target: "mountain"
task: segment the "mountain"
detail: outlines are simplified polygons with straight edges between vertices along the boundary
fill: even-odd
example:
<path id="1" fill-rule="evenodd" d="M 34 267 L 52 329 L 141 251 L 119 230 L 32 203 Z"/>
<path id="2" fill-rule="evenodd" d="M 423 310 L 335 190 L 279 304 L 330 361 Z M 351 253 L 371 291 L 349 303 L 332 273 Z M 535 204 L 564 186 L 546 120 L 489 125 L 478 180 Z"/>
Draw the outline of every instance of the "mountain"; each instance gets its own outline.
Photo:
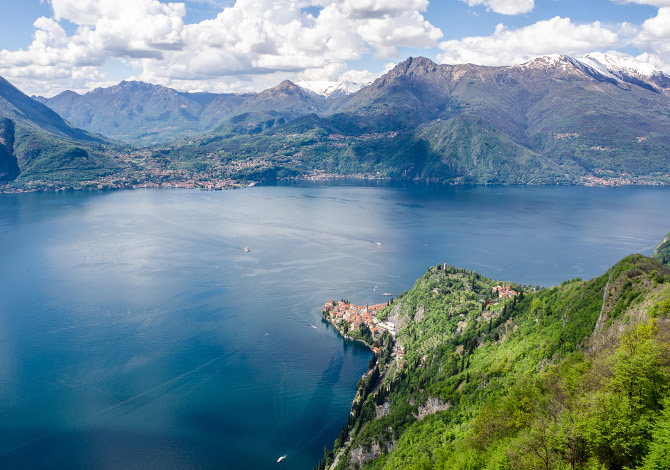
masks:
<path id="1" fill-rule="evenodd" d="M 604 55 L 592 55 L 579 59 L 555 54 L 508 67 L 490 67 L 471 65 L 439 65 L 426 58 L 409 58 L 367 86 L 341 100 L 321 99 L 288 82 L 252 97 L 233 113 L 238 115 L 211 135 L 174 148 L 182 161 L 187 154 L 196 165 L 209 165 L 208 156 L 225 154 L 227 158 L 260 158 L 275 173 L 369 174 L 399 179 L 414 179 L 452 183 L 615 184 L 670 182 L 670 78 L 661 72 L 624 60 L 617 62 Z"/>
<path id="2" fill-rule="evenodd" d="M 0 114 L 5 117 L 11 119 L 18 125 L 70 139 L 100 142 L 101 138 L 69 125 L 55 112 L 48 107 L 27 96 L 2 77 L 0 77 Z"/>
<path id="3" fill-rule="evenodd" d="M 670 449 L 670 268 L 640 254 L 626 257 L 601 276 L 588 281 L 574 279 L 548 289 L 498 282 L 471 271 L 442 264 L 429 268 L 412 289 L 401 294 L 377 314 L 377 331 L 350 323 L 356 319 L 338 320 L 339 330 L 376 348 L 367 372 L 359 382 L 349 416 L 331 450 L 326 449 L 318 469 L 495 469 L 518 470 L 555 468 L 590 469 L 667 469 Z M 326 304 L 323 317 L 333 318 Z"/>
<path id="4" fill-rule="evenodd" d="M 0 182 L 11 181 L 15 179 L 19 175 L 20 171 L 17 159 L 14 153 L 15 128 L 14 121 L 8 118 L 2 118 L 0 121 Z"/>
<path id="5" fill-rule="evenodd" d="M 323 105 L 323 99 L 307 92 L 289 80 L 286 80 L 275 87 L 263 91 L 251 97 L 241 106 L 236 110 L 235 114 L 239 115 L 244 113 L 257 112 L 276 113 L 283 116 L 287 120 L 291 120 L 297 117 L 307 114 L 321 112 Z"/>
<path id="6" fill-rule="evenodd" d="M 185 93 L 162 86 L 135 81 L 123 81 L 117 85 L 106 88 L 98 88 L 88 93 L 81 95 L 71 91 L 65 91 L 51 98 L 35 98 L 60 114 L 73 125 L 125 142 L 149 145 L 211 130 L 252 95 L 244 94 Z"/>
<path id="7" fill-rule="evenodd" d="M 260 133 L 275 126 L 280 126 L 288 122 L 305 115 L 319 113 L 325 108 L 325 98 L 307 91 L 287 79 L 277 86 L 250 96 L 238 107 L 225 116 L 213 133 L 230 137 Z"/>
<path id="8" fill-rule="evenodd" d="M 71 126 L 51 109 L 24 94 L 0 76 L 0 182 L 27 180 L 38 186 L 42 185 L 38 181 L 48 181 L 49 185 L 57 181 L 61 182 L 109 174 L 123 166 L 104 151 L 113 145 L 103 137 Z"/>
<path id="9" fill-rule="evenodd" d="M 603 171 L 620 173 L 658 172 L 667 173 L 670 136 L 668 131 L 670 104 L 667 88 L 653 89 L 613 78 L 568 56 L 549 56 L 511 67 L 488 67 L 469 65 L 438 65 L 425 58 L 408 59 L 347 100 L 336 112 L 341 118 L 369 132 L 394 131 L 407 133 L 424 150 L 406 168 L 418 178 L 465 178 L 473 182 L 523 182 L 524 173 L 532 178 L 548 177 L 553 180 L 569 182 L 578 177 Z M 657 86 L 663 86 L 666 75 L 655 75 Z"/>
<path id="10" fill-rule="evenodd" d="M 192 93 L 180 92 L 167 87 L 134 81 L 123 81 L 117 85 L 106 88 L 99 88 L 82 95 L 67 90 L 51 98 L 35 97 L 58 113 L 74 125 L 124 142 L 149 146 L 178 139 L 189 138 L 218 128 L 218 132 L 253 133 L 309 113 L 319 113 L 325 108 L 324 97 L 307 91 L 289 81 L 283 82 L 277 86 L 258 93 L 238 94 Z"/>
<path id="11" fill-rule="evenodd" d="M 349 81 L 342 81 L 338 82 L 332 81 L 299 81 L 295 83 L 304 89 L 327 98 L 341 98 L 352 94 L 358 91 L 366 85 Z"/>
<path id="12" fill-rule="evenodd" d="M 650 64 L 641 63 L 631 58 L 621 58 L 611 55 L 598 52 L 588 54 L 578 59 L 581 63 L 598 71 L 604 75 L 625 82 L 639 85 L 644 87 L 645 85 L 651 90 L 663 90 L 667 93 L 670 88 L 670 77 Z"/>

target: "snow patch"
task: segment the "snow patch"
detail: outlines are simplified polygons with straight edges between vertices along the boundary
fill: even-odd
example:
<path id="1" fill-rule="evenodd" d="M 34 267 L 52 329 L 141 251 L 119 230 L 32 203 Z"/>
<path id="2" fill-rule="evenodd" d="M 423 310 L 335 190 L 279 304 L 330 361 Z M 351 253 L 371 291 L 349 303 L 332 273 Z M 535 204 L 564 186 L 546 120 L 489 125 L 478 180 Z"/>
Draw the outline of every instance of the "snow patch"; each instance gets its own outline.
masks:
<path id="1" fill-rule="evenodd" d="M 634 75 L 644 77 L 652 77 L 663 73 L 650 64 L 640 62 L 631 57 L 618 57 L 613 55 L 600 52 L 593 52 L 577 59 L 582 63 L 597 70 L 607 76 L 615 78 L 620 78 L 624 75 Z"/>
<path id="2" fill-rule="evenodd" d="M 357 83 L 349 81 L 343 81 L 339 82 L 331 81 L 308 81 L 303 80 L 295 82 L 296 84 L 306 90 L 315 94 L 327 97 L 335 96 L 348 95 L 352 94 L 363 88 L 366 84 Z"/>

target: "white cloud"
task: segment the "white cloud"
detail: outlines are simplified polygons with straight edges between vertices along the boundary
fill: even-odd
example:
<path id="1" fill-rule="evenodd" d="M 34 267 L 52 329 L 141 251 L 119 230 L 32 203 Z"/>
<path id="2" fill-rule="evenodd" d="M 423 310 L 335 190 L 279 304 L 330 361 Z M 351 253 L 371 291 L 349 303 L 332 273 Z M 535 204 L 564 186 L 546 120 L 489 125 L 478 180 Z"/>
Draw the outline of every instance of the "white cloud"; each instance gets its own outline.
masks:
<path id="1" fill-rule="evenodd" d="M 203 89 L 257 86 L 277 77 L 292 78 L 309 75 L 314 79 L 334 80 L 347 71 L 346 61 L 361 59 L 366 53 L 387 59 L 397 56 L 399 47 L 434 48 L 443 33 L 427 21 L 422 14 L 428 6 L 428 0 L 237 0 L 233 5 L 223 9 L 215 18 L 186 26 L 183 21 L 186 12 L 184 3 L 164 3 L 158 0 L 48 0 L 53 9 L 53 18 L 41 18 L 36 22 L 33 43 L 22 51 L 0 51 L 0 74 L 23 88 L 42 79 L 50 79 L 53 89 L 80 89 L 104 79 L 103 66 L 111 59 L 121 59 L 138 70 L 137 79 L 173 86 L 180 85 Z M 77 25 L 76 32 L 69 37 L 59 23 L 64 19 Z M 317 13 L 307 14 L 306 7 L 316 7 Z"/>
<path id="2" fill-rule="evenodd" d="M 349 70 L 340 75 L 337 81 L 349 81 L 355 83 L 366 84 L 374 81 L 378 76 L 366 70 Z"/>
<path id="3" fill-rule="evenodd" d="M 508 15 L 515 15 L 531 11 L 534 7 L 534 0 L 460 0 L 471 6 L 481 5 L 486 6 L 488 10 L 498 13 Z"/>
<path id="4" fill-rule="evenodd" d="M 523 62 L 538 56 L 555 53 L 570 54 L 579 54 L 614 46 L 619 42 L 619 35 L 597 22 L 579 25 L 572 23 L 569 18 L 554 17 L 519 29 L 508 29 L 502 24 L 498 25 L 493 35 L 484 37 L 468 37 L 461 40 L 443 41 L 439 46 L 443 51 L 437 58 L 442 63 L 471 63 L 483 65 L 509 65 Z"/>
<path id="5" fill-rule="evenodd" d="M 612 0 L 616 3 L 626 4 L 631 3 L 660 7 L 665 7 L 670 6 L 670 0 Z"/>
<path id="6" fill-rule="evenodd" d="M 185 13 L 184 4 L 164 4 L 156 0 L 50 0 L 54 13 L 53 18 L 39 17 L 34 24 L 35 30 L 32 43 L 25 49 L 14 51 L 0 50 L 0 73 L 21 88 L 28 92 L 48 94 L 68 88 L 77 90 L 88 89 L 94 85 L 105 81 L 103 67 L 108 60 L 121 58 L 127 60 L 138 57 L 161 58 L 164 53 L 183 47 L 182 39 L 183 23 L 181 18 Z M 60 24 L 60 20 L 67 20 L 77 25 L 76 33 L 69 37 Z"/>
<path id="7" fill-rule="evenodd" d="M 642 25 L 639 32 L 632 40 L 632 44 L 643 52 L 637 59 L 649 63 L 666 72 L 670 72 L 670 7 L 665 8 L 660 8 L 656 16 L 645 21 Z"/>
<path id="8" fill-rule="evenodd" d="M 396 55 L 398 46 L 417 47 L 433 47 L 442 35 L 441 31 L 429 24 L 417 10 L 402 10 L 401 5 L 409 2 L 351 1 L 329 2 L 321 10 L 316 18 L 302 12 L 307 2 L 261 0 L 238 0 L 234 7 L 226 9 L 214 19 L 186 27 L 184 36 L 186 45 L 182 51 L 172 53 L 166 61 L 143 61 L 144 77 L 152 80 L 170 77 L 192 79 L 229 75 L 266 73 L 270 71 L 298 71 L 306 69 L 323 69 L 323 79 L 332 79 L 331 64 L 360 59 L 362 55 L 372 51 L 381 58 Z M 410 7 L 423 7 L 426 1 L 413 1 Z"/>

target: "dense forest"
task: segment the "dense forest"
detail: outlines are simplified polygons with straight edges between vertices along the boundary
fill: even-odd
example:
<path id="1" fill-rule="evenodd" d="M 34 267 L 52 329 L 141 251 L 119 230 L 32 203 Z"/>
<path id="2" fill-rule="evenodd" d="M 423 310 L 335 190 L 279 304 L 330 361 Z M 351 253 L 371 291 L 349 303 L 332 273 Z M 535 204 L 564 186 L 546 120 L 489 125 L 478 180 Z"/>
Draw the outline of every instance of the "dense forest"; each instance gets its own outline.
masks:
<path id="1" fill-rule="evenodd" d="M 318 468 L 523 470 L 530 469 L 670 469 L 670 269 L 656 259 L 631 254 L 601 276 L 591 280 L 574 279 L 550 288 L 501 284 L 476 273 L 441 264 L 432 268 L 378 316 L 396 323 L 399 330 L 396 339 L 407 353 L 390 358 L 384 351 L 370 362 L 371 371 L 360 381 L 349 418 L 330 451 L 327 447 Z M 501 298 L 495 286 L 508 286 L 516 294 Z"/>

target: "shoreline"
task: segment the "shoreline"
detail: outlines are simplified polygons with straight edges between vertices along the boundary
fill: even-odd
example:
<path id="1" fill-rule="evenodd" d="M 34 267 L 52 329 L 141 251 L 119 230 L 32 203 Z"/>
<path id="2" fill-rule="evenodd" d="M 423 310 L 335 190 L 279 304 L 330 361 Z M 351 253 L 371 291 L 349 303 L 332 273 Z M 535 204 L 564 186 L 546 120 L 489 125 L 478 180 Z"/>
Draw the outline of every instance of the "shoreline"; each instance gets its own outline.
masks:
<path id="1" fill-rule="evenodd" d="M 606 187 L 670 187 L 670 181 L 667 177 L 658 179 L 654 176 L 642 177 L 633 177 L 626 175 L 605 178 L 592 175 L 579 177 L 572 181 L 560 181 L 544 183 L 518 182 L 473 182 L 458 178 L 451 180 L 408 178 L 396 178 L 374 174 L 349 174 L 345 175 L 329 174 L 322 174 L 284 177 L 271 180 L 249 181 L 230 178 L 218 179 L 201 179 L 199 175 L 191 178 L 171 181 L 125 181 L 122 175 L 102 178 L 97 180 L 89 180 L 66 183 L 59 181 L 32 180 L 15 187 L 12 181 L 0 182 L 0 193 L 12 194 L 20 193 L 124 190 L 152 188 L 210 190 L 215 191 L 246 188 L 258 185 L 271 185 L 279 183 L 343 181 L 348 180 L 395 183 L 412 183 L 431 184 L 454 187 L 475 186 L 530 186 L 534 187 L 551 186 Z"/>
<path id="2" fill-rule="evenodd" d="M 327 302 L 322 310 L 322 320 L 333 326 L 339 335 L 345 340 L 354 341 L 362 343 L 372 350 L 373 354 L 366 371 L 356 386 L 356 390 L 350 406 L 349 419 L 335 442 L 332 454 L 332 462 L 326 467 L 330 469 L 335 468 L 343 454 L 347 449 L 355 429 L 356 418 L 360 415 L 362 407 L 367 401 L 370 396 L 377 392 L 384 382 L 394 365 L 400 368 L 404 367 L 404 349 L 396 340 L 397 332 L 393 323 L 377 319 L 376 314 L 383 309 L 392 305 L 393 299 L 385 303 L 365 307 L 354 305 L 344 300 L 339 302 L 331 301 Z M 347 333 L 352 326 L 356 332 L 367 327 L 372 334 L 372 345 L 366 342 L 364 338 L 352 337 Z"/>

